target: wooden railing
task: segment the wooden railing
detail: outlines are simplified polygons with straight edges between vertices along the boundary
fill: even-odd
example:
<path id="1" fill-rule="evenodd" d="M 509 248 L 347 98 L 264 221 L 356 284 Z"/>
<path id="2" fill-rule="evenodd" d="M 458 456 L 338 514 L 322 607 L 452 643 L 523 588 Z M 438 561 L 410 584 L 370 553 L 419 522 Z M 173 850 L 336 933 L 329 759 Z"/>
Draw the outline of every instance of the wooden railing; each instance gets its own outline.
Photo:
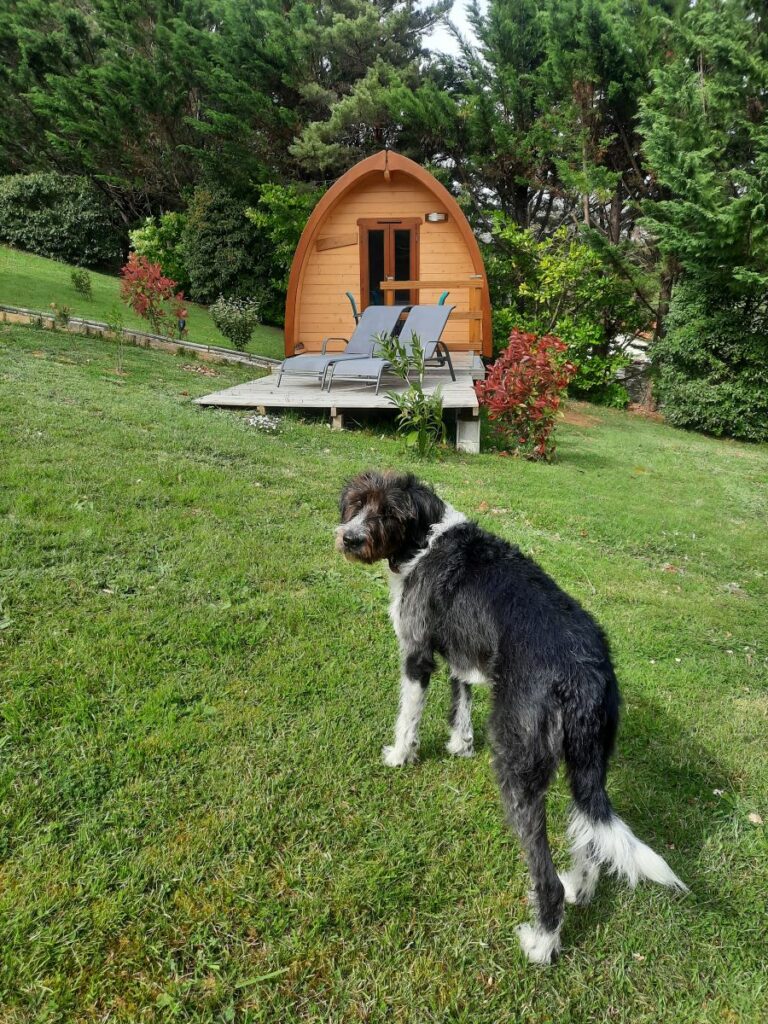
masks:
<path id="1" fill-rule="evenodd" d="M 395 291 L 428 289 L 441 291 L 465 289 L 469 290 L 468 311 L 454 311 L 451 315 L 452 321 L 469 321 L 469 340 L 471 344 L 482 345 L 483 337 L 482 292 L 485 286 L 485 281 L 479 274 L 471 277 L 462 279 L 418 280 L 397 281 L 388 279 L 380 283 L 380 288 L 384 293 L 385 305 L 394 305 Z"/>

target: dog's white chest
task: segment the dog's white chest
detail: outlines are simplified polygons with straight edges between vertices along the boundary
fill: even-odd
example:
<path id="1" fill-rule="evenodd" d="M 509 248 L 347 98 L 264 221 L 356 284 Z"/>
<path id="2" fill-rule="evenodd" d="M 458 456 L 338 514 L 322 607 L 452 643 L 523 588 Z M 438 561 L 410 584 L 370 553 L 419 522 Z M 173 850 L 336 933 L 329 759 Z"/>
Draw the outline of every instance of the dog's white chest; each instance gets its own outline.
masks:
<path id="1" fill-rule="evenodd" d="M 389 575 L 390 597 L 389 614 L 395 633 L 399 640 L 402 640 L 401 627 L 401 606 L 404 580 L 400 574 L 390 571 Z"/>

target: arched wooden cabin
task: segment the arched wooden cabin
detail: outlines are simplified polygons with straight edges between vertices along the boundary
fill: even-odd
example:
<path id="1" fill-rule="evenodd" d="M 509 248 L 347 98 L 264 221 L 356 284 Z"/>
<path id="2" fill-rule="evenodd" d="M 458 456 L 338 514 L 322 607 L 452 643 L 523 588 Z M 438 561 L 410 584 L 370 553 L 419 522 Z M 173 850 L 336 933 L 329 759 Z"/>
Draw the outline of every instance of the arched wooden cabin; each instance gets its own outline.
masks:
<path id="1" fill-rule="evenodd" d="M 411 160 L 386 149 L 360 162 L 337 180 L 316 205 L 302 234 L 291 268 L 286 305 L 285 330 L 285 355 L 319 350 L 324 337 L 339 336 L 348 338 L 354 327 L 352 307 L 345 293 L 351 292 L 360 311 L 372 304 L 436 303 L 444 290 L 449 292 L 447 303 L 456 307 L 442 337 L 451 350 L 491 354 L 491 312 L 487 280 L 477 241 L 464 214 L 450 193 L 426 170 Z M 396 289 L 391 282 L 404 282 L 404 287 Z"/>

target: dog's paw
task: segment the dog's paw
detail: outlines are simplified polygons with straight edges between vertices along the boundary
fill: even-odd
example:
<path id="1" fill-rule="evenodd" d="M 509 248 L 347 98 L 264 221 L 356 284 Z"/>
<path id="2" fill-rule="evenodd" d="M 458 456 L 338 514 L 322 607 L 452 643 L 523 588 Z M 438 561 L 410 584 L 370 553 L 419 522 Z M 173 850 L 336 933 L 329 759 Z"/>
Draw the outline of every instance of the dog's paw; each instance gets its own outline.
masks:
<path id="1" fill-rule="evenodd" d="M 572 872 L 558 873 L 560 881 L 564 888 L 564 899 L 567 904 L 577 905 L 580 901 L 580 887 L 579 883 L 583 880 L 580 872 Z"/>
<path id="2" fill-rule="evenodd" d="M 535 925 L 525 923 L 518 926 L 516 930 L 521 947 L 529 962 L 542 965 L 550 965 L 556 961 L 560 950 L 560 938 L 559 929 L 553 932 L 546 931 Z"/>
<path id="3" fill-rule="evenodd" d="M 415 750 L 403 751 L 399 750 L 393 746 L 385 746 L 382 750 L 382 759 L 384 764 L 390 767 L 399 767 L 417 762 L 417 753 Z"/>
<path id="4" fill-rule="evenodd" d="M 445 746 L 446 751 L 453 756 L 468 758 L 474 756 L 475 753 L 472 741 L 467 742 L 461 738 L 452 735 L 447 742 Z"/>
<path id="5" fill-rule="evenodd" d="M 559 873 L 558 876 L 564 888 L 564 898 L 566 903 L 574 905 L 587 906 L 591 901 L 596 888 L 599 876 L 599 867 L 594 867 L 590 869 L 582 869 L 574 868 L 567 872 Z"/>

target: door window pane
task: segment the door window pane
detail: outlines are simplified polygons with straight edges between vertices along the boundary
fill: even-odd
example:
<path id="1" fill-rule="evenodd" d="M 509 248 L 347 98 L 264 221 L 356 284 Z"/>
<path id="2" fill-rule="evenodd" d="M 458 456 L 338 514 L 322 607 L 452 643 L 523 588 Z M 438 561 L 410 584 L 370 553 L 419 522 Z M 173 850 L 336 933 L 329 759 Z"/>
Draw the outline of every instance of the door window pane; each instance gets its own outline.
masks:
<path id="1" fill-rule="evenodd" d="M 370 305 L 384 305 L 384 294 L 380 288 L 380 284 L 385 278 L 385 230 L 368 230 L 368 288 Z"/>
<path id="2" fill-rule="evenodd" d="M 411 280 L 411 231 L 406 229 L 395 229 L 393 233 L 394 237 L 394 280 Z M 395 291 L 395 303 L 408 303 L 410 299 L 410 290 Z"/>

